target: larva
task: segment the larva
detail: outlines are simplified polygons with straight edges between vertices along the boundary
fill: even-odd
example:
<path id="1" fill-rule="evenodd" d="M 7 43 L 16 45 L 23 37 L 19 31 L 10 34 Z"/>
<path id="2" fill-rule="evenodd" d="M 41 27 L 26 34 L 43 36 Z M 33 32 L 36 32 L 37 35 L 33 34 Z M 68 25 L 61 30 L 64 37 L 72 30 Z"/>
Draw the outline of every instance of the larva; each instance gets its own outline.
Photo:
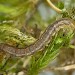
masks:
<path id="1" fill-rule="evenodd" d="M 56 31 L 57 33 L 57 29 L 59 29 L 60 31 L 61 27 L 64 27 L 64 25 L 72 26 L 73 27 L 74 26 L 70 19 L 63 18 L 63 19 L 58 20 L 52 24 L 47 27 L 43 34 L 39 37 L 37 41 L 36 41 L 31 45 L 25 48 L 18 48 L 5 44 L 0 44 L 0 49 L 4 51 L 14 55 L 17 56 L 21 56 L 30 55 L 35 52 L 41 49 L 52 36 Z"/>

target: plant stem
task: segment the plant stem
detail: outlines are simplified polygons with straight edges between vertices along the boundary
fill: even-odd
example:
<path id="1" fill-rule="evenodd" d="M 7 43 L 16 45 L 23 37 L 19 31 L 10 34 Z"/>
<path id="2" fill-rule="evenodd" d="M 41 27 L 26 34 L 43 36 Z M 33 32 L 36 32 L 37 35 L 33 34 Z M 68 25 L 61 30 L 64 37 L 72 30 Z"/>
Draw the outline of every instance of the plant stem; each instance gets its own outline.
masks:
<path id="1" fill-rule="evenodd" d="M 62 10 L 56 7 L 50 0 L 46 0 L 52 9 L 53 8 L 56 12 L 61 13 L 62 13 Z"/>

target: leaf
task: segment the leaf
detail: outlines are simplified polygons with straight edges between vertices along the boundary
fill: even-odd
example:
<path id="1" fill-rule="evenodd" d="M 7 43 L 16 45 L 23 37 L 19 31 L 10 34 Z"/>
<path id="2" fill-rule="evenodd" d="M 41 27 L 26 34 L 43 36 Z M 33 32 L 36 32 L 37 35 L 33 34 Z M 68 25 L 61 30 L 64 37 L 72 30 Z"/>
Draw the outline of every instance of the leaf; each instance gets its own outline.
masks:
<path id="1" fill-rule="evenodd" d="M 62 2 L 58 2 L 58 3 L 57 7 L 61 9 L 65 8 L 64 7 L 64 3 Z"/>

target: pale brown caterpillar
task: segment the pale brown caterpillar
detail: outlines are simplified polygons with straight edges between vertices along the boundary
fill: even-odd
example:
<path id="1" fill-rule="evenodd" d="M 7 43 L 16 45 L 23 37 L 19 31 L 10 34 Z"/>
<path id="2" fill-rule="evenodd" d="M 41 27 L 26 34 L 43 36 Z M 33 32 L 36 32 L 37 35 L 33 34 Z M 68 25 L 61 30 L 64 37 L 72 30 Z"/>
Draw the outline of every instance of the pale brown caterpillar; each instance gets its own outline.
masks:
<path id="1" fill-rule="evenodd" d="M 21 56 L 30 55 L 35 52 L 41 49 L 52 36 L 53 34 L 57 32 L 57 29 L 59 29 L 60 31 L 61 27 L 64 27 L 64 25 L 72 26 L 73 27 L 74 26 L 71 20 L 69 19 L 61 19 L 48 26 L 44 32 L 39 38 L 39 39 L 29 46 L 25 48 L 17 48 L 6 44 L 2 44 L 0 45 L 0 49 L 4 51 L 14 55 L 17 56 Z"/>

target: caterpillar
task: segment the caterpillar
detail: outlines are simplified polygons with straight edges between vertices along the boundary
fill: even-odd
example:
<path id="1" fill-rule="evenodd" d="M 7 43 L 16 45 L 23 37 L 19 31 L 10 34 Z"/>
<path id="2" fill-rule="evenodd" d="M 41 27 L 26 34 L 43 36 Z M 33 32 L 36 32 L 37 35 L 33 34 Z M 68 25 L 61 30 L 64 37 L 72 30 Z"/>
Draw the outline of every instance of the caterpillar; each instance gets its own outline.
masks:
<path id="1" fill-rule="evenodd" d="M 0 44 L 0 49 L 4 51 L 14 55 L 17 56 L 25 56 L 30 55 L 41 49 L 42 49 L 43 46 L 47 44 L 45 43 L 49 41 L 48 40 L 52 38 L 53 34 L 57 32 L 58 28 L 59 30 L 66 25 L 74 27 L 72 26 L 74 26 L 71 20 L 66 18 L 61 18 L 63 19 L 58 20 L 47 27 L 43 34 L 32 44 L 25 48 L 18 48 L 11 46 L 7 44 Z"/>

